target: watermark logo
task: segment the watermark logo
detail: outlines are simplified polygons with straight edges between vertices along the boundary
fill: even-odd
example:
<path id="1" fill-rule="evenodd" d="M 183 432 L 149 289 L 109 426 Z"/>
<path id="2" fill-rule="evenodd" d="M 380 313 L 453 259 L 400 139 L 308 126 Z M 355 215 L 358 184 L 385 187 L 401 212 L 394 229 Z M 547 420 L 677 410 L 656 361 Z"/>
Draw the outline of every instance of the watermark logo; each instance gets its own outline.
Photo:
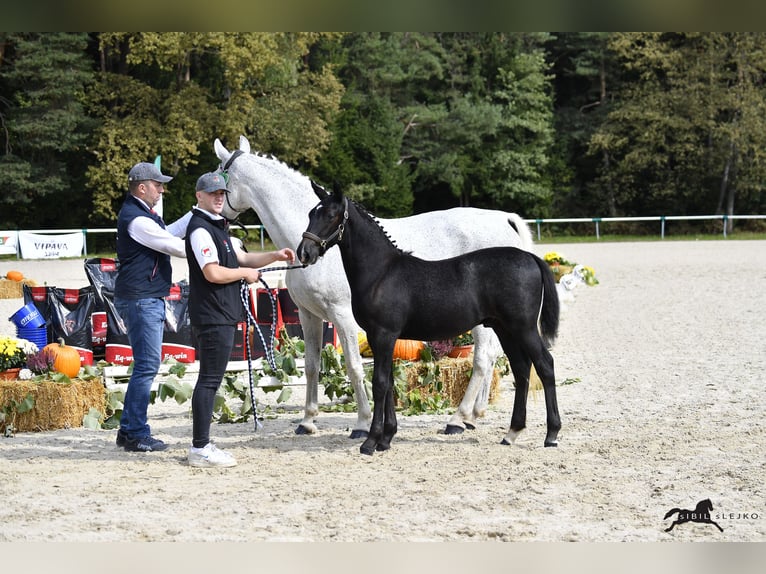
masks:
<path id="1" fill-rule="evenodd" d="M 678 508 L 674 508 L 668 511 L 664 517 L 664 521 L 676 515 L 676 518 L 665 531 L 668 532 L 672 531 L 675 526 L 688 522 L 693 522 L 709 524 L 717 527 L 719 531 L 723 532 L 723 528 L 716 522 L 712 519 L 710 513 L 714 509 L 710 499 L 705 499 L 696 504 L 696 508 L 692 510 Z"/>

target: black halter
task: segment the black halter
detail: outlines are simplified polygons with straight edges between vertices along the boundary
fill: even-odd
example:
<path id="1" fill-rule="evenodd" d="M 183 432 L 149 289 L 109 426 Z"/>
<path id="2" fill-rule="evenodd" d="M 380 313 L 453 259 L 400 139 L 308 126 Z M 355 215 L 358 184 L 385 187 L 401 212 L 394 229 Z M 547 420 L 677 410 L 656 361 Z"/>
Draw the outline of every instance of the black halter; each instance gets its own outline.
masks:
<path id="1" fill-rule="evenodd" d="M 303 238 L 313 241 L 319 245 L 325 252 L 329 243 L 337 237 L 339 242 L 341 241 L 345 230 L 345 225 L 349 218 L 348 209 L 348 198 L 344 197 L 344 210 L 343 219 L 336 230 L 326 238 L 322 238 L 314 234 L 307 231 L 302 234 Z"/>

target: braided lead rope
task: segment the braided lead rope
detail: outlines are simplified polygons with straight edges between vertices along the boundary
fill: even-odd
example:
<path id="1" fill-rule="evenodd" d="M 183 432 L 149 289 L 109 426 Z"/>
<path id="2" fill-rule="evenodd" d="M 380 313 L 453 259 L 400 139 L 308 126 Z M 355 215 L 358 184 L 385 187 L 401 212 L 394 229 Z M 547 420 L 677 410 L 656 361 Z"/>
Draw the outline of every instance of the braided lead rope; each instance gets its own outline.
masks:
<path id="1" fill-rule="evenodd" d="M 265 358 L 273 371 L 277 371 L 276 362 L 274 356 L 274 341 L 276 337 L 277 313 L 277 300 L 269 286 L 261 276 L 259 280 L 268 293 L 272 308 L 272 321 L 270 327 L 270 344 L 267 344 L 259 327 L 256 320 L 251 311 L 252 293 L 245 281 L 241 279 L 240 295 L 241 301 L 246 312 L 246 354 L 248 369 L 248 379 L 254 418 L 255 431 L 262 427 L 256 413 L 256 406 L 255 389 L 252 370 L 252 354 L 249 335 L 251 324 L 258 335 L 264 349 Z M 305 264 L 297 266 L 264 268 L 260 270 L 261 274 L 270 271 L 297 269 L 304 268 Z"/>

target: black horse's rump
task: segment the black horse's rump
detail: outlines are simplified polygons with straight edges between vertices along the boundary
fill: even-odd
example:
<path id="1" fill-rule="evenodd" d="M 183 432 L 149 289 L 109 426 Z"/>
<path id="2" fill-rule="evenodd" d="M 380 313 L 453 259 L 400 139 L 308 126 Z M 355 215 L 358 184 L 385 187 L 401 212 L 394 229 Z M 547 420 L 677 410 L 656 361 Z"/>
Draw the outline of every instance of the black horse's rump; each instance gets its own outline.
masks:
<path id="1" fill-rule="evenodd" d="M 664 518 L 665 520 L 677 513 L 677 519 L 664 531 L 668 532 L 672 531 L 675 526 L 688 522 L 693 522 L 710 524 L 716 526 L 723 533 L 723 528 L 710 518 L 710 511 L 714 509 L 710 499 L 706 499 L 699 502 L 693 510 L 674 508 L 667 512 Z"/>
<path id="2" fill-rule="evenodd" d="M 557 406 L 553 362 L 547 347 L 556 337 L 559 319 L 559 303 L 554 278 L 547 264 L 533 254 L 513 247 L 488 248 L 444 260 L 426 261 L 399 250 L 370 215 L 339 193 L 329 194 L 317 186 L 315 190 L 322 201 L 309 214 L 310 223 L 297 250 L 299 259 L 305 264 L 313 264 L 333 245 L 339 245 L 345 270 L 351 290 L 354 317 L 367 334 L 375 359 L 373 378 L 374 412 L 370 435 L 360 449 L 365 454 L 388 449 L 396 430 L 395 402 L 393 397 L 392 354 L 396 338 L 434 340 L 450 338 L 479 324 L 492 328 L 496 333 L 509 360 L 516 382 L 516 393 L 510 431 L 504 442 L 511 442 L 526 425 L 526 400 L 531 364 L 543 382 L 547 413 L 546 446 L 555 446 L 561 424 Z"/>

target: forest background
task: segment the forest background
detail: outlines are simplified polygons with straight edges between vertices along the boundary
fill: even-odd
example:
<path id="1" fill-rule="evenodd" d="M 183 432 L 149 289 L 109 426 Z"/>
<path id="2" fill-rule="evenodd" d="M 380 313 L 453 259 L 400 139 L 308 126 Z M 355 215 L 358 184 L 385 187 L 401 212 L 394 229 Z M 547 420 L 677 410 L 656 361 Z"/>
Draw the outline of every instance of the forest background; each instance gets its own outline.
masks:
<path id="1" fill-rule="evenodd" d="M 175 176 L 164 201 L 165 219 L 172 220 L 191 208 L 196 177 L 218 166 L 211 144 L 216 137 L 235 149 L 239 134 L 247 135 L 254 150 L 270 153 L 326 186 L 339 186 L 377 215 L 392 217 L 462 205 L 515 211 L 527 218 L 558 217 L 741 214 L 763 214 L 766 157 L 766 33 L 660 33 L 206 33 L 0 33 L 0 186 L 0 229 L 113 227 L 127 188 L 127 172 L 134 163 L 161 157 L 163 172 Z M 243 218 L 245 223 L 258 223 L 252 211 Z"/>

